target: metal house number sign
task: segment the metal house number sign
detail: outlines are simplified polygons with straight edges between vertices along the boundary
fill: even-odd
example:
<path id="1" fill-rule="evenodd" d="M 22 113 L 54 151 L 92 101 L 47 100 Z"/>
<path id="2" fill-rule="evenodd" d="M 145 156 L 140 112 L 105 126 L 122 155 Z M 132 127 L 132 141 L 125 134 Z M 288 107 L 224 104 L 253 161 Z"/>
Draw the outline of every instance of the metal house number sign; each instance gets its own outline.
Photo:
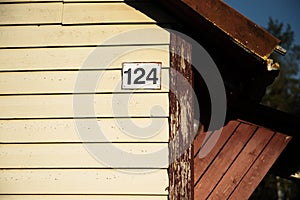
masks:
<path id="1" fill-rule="evenodd" d="M 161 63 L 146 63 L 148 62 L 142 63 L 137 63 L 133 62 L 131 63 L 123 63 L 122 72 L 122 89 L 160 89 L 161 87 Z"/>

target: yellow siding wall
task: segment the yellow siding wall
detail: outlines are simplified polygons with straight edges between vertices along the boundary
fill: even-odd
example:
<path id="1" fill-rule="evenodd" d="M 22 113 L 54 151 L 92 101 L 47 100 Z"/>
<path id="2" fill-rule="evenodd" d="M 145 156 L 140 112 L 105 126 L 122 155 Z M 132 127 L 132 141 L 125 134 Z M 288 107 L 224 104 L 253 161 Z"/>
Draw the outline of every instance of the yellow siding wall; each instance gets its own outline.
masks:
<path id="1" fill-rule="evenodd" d="M 81 124 L 86 124 L 86 134 L 90 134 L 89 125 L 91 121 L 96 121 L 108 140 L 84 140 L 98 146 L 103 154 L 109 154 L 109 142 L 122 151 L 145 155 L 168 147 L 169 128 L 168 123 L 169 102 L 168 98 L 169 86 L 169 33 L 157 26 L 155 21 L 123 2 L 114 0 L 97 1 L 73 0 L 57 1 L 45 0 L 0 0 L 0 149 L 0 199 L 25 200 L 49 199 L 54 200 L 102 200 L 106 199 L 119 200 L 166 200 L 168 195 L 168 184 L 167 163 L 163 166 L 156 162 L 125 162 L 115 166 L 108 166 L 96 160 L 88 150 L 78 134 L 74 117 Z M 149 62 L 154 61 L 163 63 L 161 90 L 138 91 L 133 94 L 120 88 L 122 62 L 139 62 L 137 61 Z M 161 31 L 157 37 L 153 36 L 151 40 L 143 40 L 143 36 L 135 38 L 135 42 L 119 44 L 115 41 L 107 42 L 102 48 L 107 52 L 112 54 L 126 48 L 139 47 L 139 50 L 117 57 L 109 66 L 91 65 L 81 71 L 81 67 L 99 44 L 116 34 L 140 28 L 153 28 Z M 133 137 L 124 133 L 116 122 L 115 116 L 124 127 L 132 122 L 144 128 L 152 123 L 164 124 L 158 133 L 148 138 Z M 95 114 L 74 115 L 74 96 L 87 97 L 94 97 Z M 79 73 L 87 83 L 100 71 L 103 75 L 94 90 L 74 89 Z M 113 112 L 113 107 L 120 110 L 128 98 L 128 114 L 121 112 Z M 150 113 L 151 108 L 159 104 L 164 112 Z M 164 151 L 160 156 L 163 164 L 168 162 L 168 152 Z M 162 19 L 166 24 L 168 19 Z"/>

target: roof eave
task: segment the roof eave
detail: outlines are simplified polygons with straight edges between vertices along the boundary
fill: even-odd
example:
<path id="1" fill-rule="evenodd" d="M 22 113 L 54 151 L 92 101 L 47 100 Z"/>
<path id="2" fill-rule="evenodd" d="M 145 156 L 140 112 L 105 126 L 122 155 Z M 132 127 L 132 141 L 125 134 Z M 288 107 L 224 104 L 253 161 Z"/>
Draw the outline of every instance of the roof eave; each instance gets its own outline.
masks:
<path id="1" fill-rule="evenodd" d="M 155 0 L 160 4 L 172 11 L 180 20 L 187 24 L 195 31 L 203 32 L 203 27 L 199 26 L 204 20 L 211 24 L 210 26 L 220 30 L 226 38 L 230 40 L 244 51 L 263 61 L 267 61 L 268 57 L 275 51 L 284 54 L 285 50 L 280 47 L 280 40 L 258 25 L 231 7 L 227 4 L 220 0 Z M 197 14 L 192 14 L 191 11 L 193 11 Z"/>
<path id="2" fill-rule="evenodd" d="M 218 0 L 180 0 L 185 4 L 191 8 L 215 26 L 217 27 L 230 37 L 232 41 L 238 45 L 246 51 L 250 52 L 262 59 L 267 60 L 271 53 L 279 47 L 280 40 L 255 23 L 250 20 L 222 1 Z"/>

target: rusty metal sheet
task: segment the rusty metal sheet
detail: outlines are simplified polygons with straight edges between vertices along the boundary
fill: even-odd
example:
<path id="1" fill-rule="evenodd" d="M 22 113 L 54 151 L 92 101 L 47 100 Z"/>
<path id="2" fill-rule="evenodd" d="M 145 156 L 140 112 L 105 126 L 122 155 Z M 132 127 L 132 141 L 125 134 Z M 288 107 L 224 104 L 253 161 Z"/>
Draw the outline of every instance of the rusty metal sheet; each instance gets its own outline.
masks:
<path id="1" fill-rule="evenodd" d="M 279 46 L 280 40 L 275 37 L 268 32 L 264 29 L 253 22 L 238 12 L 222 1 L 218 0 L 180 0 L 187 5 L 214 25 L 220 29 L 232 38 L 232 40 L 246 50 L 250 51 L 265 60 L 268 58 L 271 53 L 275 50 L 278 44 Z"/>

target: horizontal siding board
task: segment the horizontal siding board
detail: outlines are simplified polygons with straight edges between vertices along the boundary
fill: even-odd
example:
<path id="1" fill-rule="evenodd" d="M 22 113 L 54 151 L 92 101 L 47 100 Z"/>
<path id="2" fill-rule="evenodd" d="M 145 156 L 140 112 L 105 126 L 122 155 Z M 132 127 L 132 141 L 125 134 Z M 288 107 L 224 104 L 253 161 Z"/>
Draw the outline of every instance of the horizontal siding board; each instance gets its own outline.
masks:
<path id="1" fill-rule="evenodd" d="M 42 200 L 40 199 L 47 200 L 67 200 L 65 199 L 72 200 L 168 200 L 168 196 L 153 196 L 147 195 L 149 196 L 139 195 L 125 195 L 127 196 L 121 195 L 0 195 L 0 199 L 3 200 Z"/>
<path id="2" fill-rule="evenodd" d="M 157 46 L 117 46 L 95 47 L 62 48 L 40 48 L 18 49 L 0 49 L 0 71 L 36 70 L 62 70 L 66 69 L 70 70 L 87 69 L 121 68 L 123 62 L 162 62 L 162 67 L 169 67 L 169 46 L 167 45 Z M 94 54 L 101 59 L 92 59 Z"/>
<path id="3" fill-rule="evenodd" d="M 130 2 L 135 1 L 146 1 L 144 0 L 62 0 L 65 2 L 121 2 L 125 1 L 123 2 L 128 1 L 132 1 Z"/>
<path id="4" fill-rule="evenodd" d="M 107 70 L 103 71 L 83 71 L 77 72 L 73 71 L 43 72 L 20 72 L 0 73 L 0 94 L 26 94 L 49 93 L 89 93 L 124 92 L 128 92 L 128 90 L 122 90 L 121 85 L 122 79 L 120 70 Z M 135 92 L 169 92 L 169 69 L 163 69 L 161 75 L 161 90 L 135 90 Z M 78 75 L 79 76 L 84 78 L 80 80 L 84 82 L 88 82 L 91 80 L 99 80 L 95 84 L 95 88 L 88 90 L 74 89 L 78 80 L 77 79 Z"/>
<path id="5" fill-rule="evenodd" d="M 31 95 L 13 96 L 2 96 L 0 99 L 0 118 L 4 119 L 13 118 L 50 118 L 73 117 L 129 117 L 127 116 L 136 117 L 168 117 L 168 93 L 153 93 L 155 94 L 146 93 L 142 94 L 108 94 L 86 95 L 37 95 L 29 96 Z M 72 103 L 74 99 L 75 103 Z M 89 105 L 93 103 L 95 105 Z"/>
<path id="6" fill-rule="evenodd" d="M 63 2 L 56 2 L 54 3 L 36 3 L 30 4 L 26 3 L 22 4 L 1 4 L 0 9 L 0 25 L 24 24 L 35 24 L 58 23 L 62 23 Z"/>
<path id="7" fill-rule="evenodd" d="M 89 126 L 91 121 L 97 121 L 109 142 L 126 142 L 110 144 L 106 143 L 94 144 L 94 142 L 106 142 L 89 138 L 92 146 L 99 146 L 100 152 L 111 157 L 111 145 L 121 150 L 120 159 L 127 159 L 122 153 L 137 154 L 144 157 L 163 149 L 156 158 L 132 162 L 125 161 L 118 165 L 111 165 L 107 167 L 122 168 L 166 168 L 168 160 L 167 150 L 168 132 L 168 69 L 163 69 L 162 79 L 165 87 L 160 90 L 145 90 L 139 94 L 119 94 L 123 90 L 114 87 L 120 80 L 122 62 L 162 62 L 164 67 L 169 66 L 169 55 L 168 51 L 169 33 L 154 24 L 142 25 L 134 25 L 130 23 L 155 23 L 155 21 L 124 3 L 114 1 L 110 4 L 101 0 L 94 4 L 64 4 L 64 12 L 62 1 L 41 3 L 45 0 L 4 0 L 0 2 L 19 2 L 15 4 L 4 4 L 0 9 L 0 25 L 9 25 L 22 24 L 27 26 L 0 26 L 0 33 L 0 95 L 0 119 L 0 161 L 0 195 L 0 199 L 70 199 L 76 200 L 81 199 L 90 200 L 101 199 L 124 200 L 128 199 L 153 200 L 167 200 L 168 174 L 166 169 L 125 169 L 121 170 L 107 169 L 105 164 L 98 162 L 84 146 L 76 128 L 78 125 L 71 119 L 63 118 L 82 117 L 90 117 L 94 119 L 78 119 L 88 134 L 98 134 L 98 130 L 91 130 Z M 66 71 L 82 69 L 104 69 L 108 67 L 114 70 L 105 71 L 103 82 L 96 90 L 75 90 L 81 93 L 107 93 L 105 94 L 96 94 L 91 102 L 95 107 L 95 113 L 87 111 L 81 114 L 74 114 L 73 96 L 65 93 L 73 93 L 77 75 L 82 72 L 87 82 L 95 75 L 95 71 Z M 127 124 L 136 123 L 143 131 L 143 127 L 151 124 L 152 120 L 161 126 L 146 137 L 123 131 Z M 104 45 L 107 51 L 101 56 L 110 58 L 106 62 L 110 66 L 103 66 L 101 62 L 87 60 L 97 45 Z M 116 39 L 104 42 L 115 35 L 137 29 L 154 28 L 155 31 L 148 30 L 131 35 L 121 40 Z M 116 124 L 114 117 L 150 117 L 143 119 L 134 118 L 119 119 L 121 124 Z M 83 100 L 78 105 L 84 110 L 87 102 Z M 159 50 L 150 47 L 158 44 L 162 44 Z M 59 23 L 77 25 L 75 26 L 53 25 Z M 161 106 L 162 110 L 152 112 L 156 106 Z M 92 95 L 80 94 L 81 99 Z M 128 50 L 136 50 L 129 54 Z M 25 70 L 41 70 L 36 72 Z M 95 26 L 87 25 L 94 22 Z M 108 25 L 98 25 L 105 22 Z M 116 91 L 118 94 L 109 94 Z M 26 118 L 20 120 L 14 118 Z"/>
<path id="8" fill-rule="evenodd" d="M 112 23 L 145 22 L 155 22 L 154 20 L 146 16 L 146 15 L 130 6 L 124 3 L 77 3 L 73 4 L 65 4 L 64 7 L 63 24 L 75 24 L 98 23 Z"/>
<path id="9" fill-rule="evenodd" d="M 146 1 L 144 0 L 0 0 L 0 3 L 5 3 L 20 2 L 24 3 L 25 2 L 50 2 L 54 1 L 61 2 L 66 2 L 70 3 L 71 2 L 117 2 L 115 3 L 119 2 L 123 2 L 128 1 L 132 2 L 137 1 L 137 2 L 140 1 Z"/>
<path id="10" fill-rule="evenodd" d="M 77 142 L 81 142 L 83 141 L 80 136 L 78 131 L 82 129 L 83 134 L 96 135 L 101 131 L 105 137 L 105 139 L 101 138 L 84 139 L 85 142 L 160 142 L 168 142 L 168 135 L 169 131 L 168 120 L 167 118 L 134 118 L 130 119 L 122 118 L 115 118 L 113 119 L 55 119 L 33 120 L 0 120 L 0 139 L 1 143 L 50 143 Z M 141 132 L 152 128 L 146 136 Z M 76 129 L 79 124 L 83 128 Z M 95 122 L 96 127 L 92 126 Z"/>
<path id="11" fill-rule="evenodd" d="M 99 144 L 24 144 L 0 144 L 0 168 L 19 168 L 23 169 L 28 168 L 105 168 L 109 167 L 116 168 L 167 168 L 168 164 L 168 143 L 161 144 L 155 143 L 128 143 L 124 144 L 114 143 L 103 143 Z M 111 156 L 115 155 L 112 162 L 96 155 L 100 154 L 105 155 L 111 154 Z M 119 153 L 117 155 L 110 153 L 117 148 Z M 96 148 L 97 152 L 90 150 Z M 137 158 L 132 161 L 131 163 L 132 158 Z"/>
<path id="12" fill-rule="evenodd" d="M 155 170 L 150 172 L 148 171 L 135 169 L 123 171 L 114 169 L 72 170 L 48 170 L 4 170 L 0 171 L 0 186 L 1 184 L 0 194 L 154 194 L 165 195 L 168 193 L 164 189 L 168 187 L 168 179 L 167 170 Z"/>
<path id="13" fill-rule="evenodd" d="M 27 3 L 42 2 L 54 2 L 52 1 L 59 2 L 63 2 L 63 0 L 0 0 L 0 3 Z M 102 1 L 104 0 L 100 0 L 98 1 Z M 114 0 L 110 0 L 108 1 L 112 1 Z M 84 1 L 86 0 L 82 0 Z"/>
<path id="14" fill-rule="evenodd" d="M 156 25 L 98 25 L 76 26 L 44 25 L 46 26 L 4 26 L 0 27 L 0 48 L 11 47 L 28 47 L 51 46 L 71 46 L 100 45 L 111 45 L 156 44 L 169 44 L 169 33 Z M 108 40 L 108 39 L 114 37 L 114 39 Z"/>
<path id="15" fill-rule="evenodd" d="M 117 2 L 111 3 L 104 2 L 98 3 L 68 3 L 63 6 L 63 2 L 31 3 L 23 1 L 21 4 L 2 4 L 0 8 L 0 25 L 23 24 L 45 24 L 49 23 L 54 24 L 54 23 L 73 24 L 82 24 L 105 23 L 148 23 L 150 22 L 155 23 L 155 21 L 143 13 L 124 3 Z M 160 22 L 166 23 L 171 21 L 171 19 L 166 17 L 164 18 L 160 17 Z M 139 6 L 151 6 L 151 4 L 139 3 Z"/>

